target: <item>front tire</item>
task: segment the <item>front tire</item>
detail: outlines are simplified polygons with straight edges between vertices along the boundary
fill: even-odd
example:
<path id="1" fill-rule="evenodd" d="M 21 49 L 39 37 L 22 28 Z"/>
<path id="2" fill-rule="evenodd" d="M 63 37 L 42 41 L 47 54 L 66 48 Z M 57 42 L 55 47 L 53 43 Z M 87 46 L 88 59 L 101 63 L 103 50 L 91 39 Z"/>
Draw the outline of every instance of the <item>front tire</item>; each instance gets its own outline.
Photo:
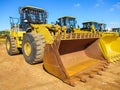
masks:
<path id="1" fill-rule="evenodd" d="M 45 41 L 42 35 L 41 35 L 37 33 L 31 34 L 33 33 L 28 33 L 30 34 L 26 34 L 23 39 L 22 48 L 23 55 L 27 63 L 31 64 L 35 64 L 43 61 L 44 51 Z"/>

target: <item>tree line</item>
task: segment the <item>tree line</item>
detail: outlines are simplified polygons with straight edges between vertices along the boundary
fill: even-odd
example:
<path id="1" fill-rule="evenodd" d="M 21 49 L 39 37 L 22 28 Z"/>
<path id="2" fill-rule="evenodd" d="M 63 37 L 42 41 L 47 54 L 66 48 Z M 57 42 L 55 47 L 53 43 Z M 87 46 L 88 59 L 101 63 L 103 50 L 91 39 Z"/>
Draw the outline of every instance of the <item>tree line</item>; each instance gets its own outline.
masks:
<path id="1" fill-rule="evenodd" d="M 10 32 L 7 30 L 2 30 L 4 31 L 0 31 L 0 38 L 5 38 Z"/>

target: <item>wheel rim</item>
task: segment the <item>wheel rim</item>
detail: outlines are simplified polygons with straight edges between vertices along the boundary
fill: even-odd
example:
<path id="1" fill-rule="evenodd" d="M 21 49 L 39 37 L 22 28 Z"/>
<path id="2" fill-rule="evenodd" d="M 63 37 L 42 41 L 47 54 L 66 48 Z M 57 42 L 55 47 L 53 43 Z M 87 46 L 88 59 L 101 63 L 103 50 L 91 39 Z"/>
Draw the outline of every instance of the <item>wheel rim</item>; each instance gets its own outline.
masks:
<path id="1" fill-rule="evenodd" d="M 27 56 L 30 56 L 31 52 L 31 46 L 29 42 L 26 42 L 24 45 L 24 51 Z"/>
<path id="2" fill-rule="evenodd" d="M 7 50 L 10 50 L 10 41 L 7 40 L 7 41 L 6 45 L 7 43 L 6 47 L 7 45 Z"/>

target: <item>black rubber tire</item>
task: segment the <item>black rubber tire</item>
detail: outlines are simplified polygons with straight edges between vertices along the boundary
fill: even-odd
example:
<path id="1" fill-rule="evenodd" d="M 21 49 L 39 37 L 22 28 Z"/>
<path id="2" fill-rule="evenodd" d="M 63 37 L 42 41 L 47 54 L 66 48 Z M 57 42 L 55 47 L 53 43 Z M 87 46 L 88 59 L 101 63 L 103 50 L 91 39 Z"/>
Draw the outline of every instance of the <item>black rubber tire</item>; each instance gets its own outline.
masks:
<path id="1" fill-rule="evenodd" d="M 8 54 L 11 55 L 19 54 L 20 53 L 17 47 L 16 42 L 16 41 L 13 36 L 9 36 L 9 34 L 6 38 L 6 49 Z M 10 44 L 10 48 L 8 50 L 7 46 L 7 42 L 11 43 Z"/>
<path id="2" fill-rule="evenodd" d="M 39 63 L 43 61 L 44 51 L 45 44 L 45 40 L 42 35 L 41 35 L 37 33 L 32 34 L 34 33 L 29 33 L 25 35 L 24 36 L 22 45 L 22 49 L 23 55 L 27 63 L 32 64 L 34 64 Z M 24 46 L 26 42 L 30 44 L 31 48 L 31 52 L 29 56 L 25 53 Z"/>

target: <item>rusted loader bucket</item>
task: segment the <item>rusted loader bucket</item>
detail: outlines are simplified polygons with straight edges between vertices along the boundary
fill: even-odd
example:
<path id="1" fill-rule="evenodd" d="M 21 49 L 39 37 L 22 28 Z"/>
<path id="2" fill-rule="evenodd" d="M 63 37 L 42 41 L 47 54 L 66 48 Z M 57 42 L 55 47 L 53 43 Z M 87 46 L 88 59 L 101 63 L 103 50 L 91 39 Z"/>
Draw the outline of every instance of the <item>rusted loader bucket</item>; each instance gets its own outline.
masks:
<path id="1" fill-rule="evenodd" d="M 95 74 L 101 75 L 101 71 L 104 71 L 107 67 L 108 64 L 106 60 L 104 59 L 102 54 L 100 50 L 99 51 L 98 41 L 98 37 L 95 37 L 95 35 L 81 35 L 84 37 L 80 37 L 82 36 L 78 34 L 74 35 L 71 35 L 70 38 L 64 40 L 60 40 L 58 36 L 58 39 L 52 44 L 47 44 L 45 47 L 45 54 L 43 62 L 44 64 L 44 69 L 49 73 L 57 77 L 66 83 L 72 86 L 74 86 L 77 84 L 74 82 L 79 81 L 81 81 L 86 82 L 89 76 L 90 78 L 94 77 Z M 78 38 L 75 38 L 76 37 Z"/>
<path id="2" fill-rule="evenodd" d="M 113 35 L 115 34 L 109 36 L 105 36 L 101 38 L 100 39 L 99 45 L 102 52 L 105 58 L 110 62 L 114 62 L 120 60 L 120 37 L 117 35 Z"/>

